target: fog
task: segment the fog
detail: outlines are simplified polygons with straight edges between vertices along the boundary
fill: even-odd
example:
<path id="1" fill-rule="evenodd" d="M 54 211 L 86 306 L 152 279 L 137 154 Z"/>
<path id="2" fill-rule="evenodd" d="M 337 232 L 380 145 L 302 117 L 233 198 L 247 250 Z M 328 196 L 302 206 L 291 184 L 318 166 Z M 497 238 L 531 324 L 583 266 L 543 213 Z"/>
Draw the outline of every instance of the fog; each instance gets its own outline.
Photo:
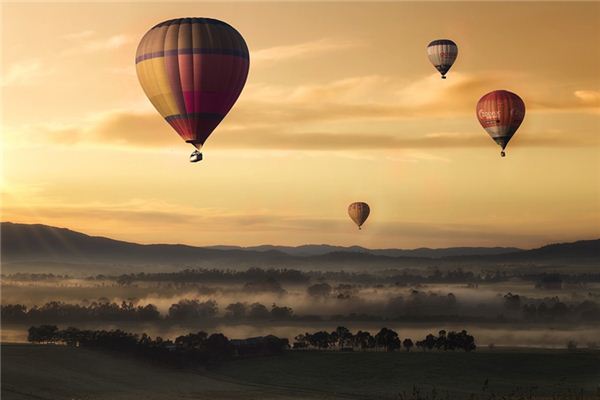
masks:
<path id="1" fill-rule="evenodd" d="M 466 329 L 475 336 L 478 346 L 564 347 L 570 339 L 583 347 L 598 340 L 600 292 L 600 283 L 565 283 L 556 289 L 541 288 L 532 281 L 516 280 L 488 283 L 421 283 L 411 284 L 394 282 L 362 283 L 316 279 L 305 282 L 280 282 L 272 279 L 246 282 L 194 282 L 148 281 L 118 282 L 114 279 L 80 279 L 60 277 L 26 279 L 3 276 L 1 298 L 3 307 L 18 304 L 42 310 L 45 303 L 56 302 L 92 307 L 98 304 L 115 303 L 119 305 L 124 302 L 137 306 L 154 305 L 160 314 L 156 320 L 147 322 L 74 320 L 46 321 L 62 326 L 99 329 L 120 328 L 170 339 L 192 331 L 222 332 L 231 339 L 271 334 L 292 339 L 298 334 L 322 329 L 333 330 L 340 324 L 354 330 L 368 330 L 374 333 L 384 326 L 394 329 L 403 337 L 420 339 L 429 333 L 437 333 L 440 329 L 453 330 Z M 208 317 L 191 320 L 177 320 L 170 315 L 170 307 L 184 300 L 216 303 L 216 311 Z M 271 311 L 274 305 L 291 308 L 290 314 L 282 318 L 253 319 L 250 315 L 233 317 L 226 306 L 240 302 L 247 308 L 258 302 Z M 26 341 L 26 328 L 34 323 L 3 319 L 1 338 L 3 342 Z"/>

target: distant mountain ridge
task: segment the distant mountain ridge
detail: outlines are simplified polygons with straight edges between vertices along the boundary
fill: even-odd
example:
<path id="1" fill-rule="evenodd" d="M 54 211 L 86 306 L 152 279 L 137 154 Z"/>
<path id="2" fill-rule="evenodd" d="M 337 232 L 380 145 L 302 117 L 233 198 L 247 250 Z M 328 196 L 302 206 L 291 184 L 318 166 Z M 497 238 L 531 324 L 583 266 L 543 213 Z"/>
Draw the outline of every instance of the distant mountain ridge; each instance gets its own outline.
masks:
<path id="1" fill-rule="evenodd" d="M 306 244 L 308 245 L 292 246 L 264 245 L 244 247 L 240 246 L 229 246 L 225 245 L 209 246 L 205 248 L 224 250 L 266 251 L 279 251 L 290 255 L 299 256 L 305 256 L 322 255 L 337 252 L 348 252 L 367 253 L 392 257 L 408 257 L 431 258 L 439 258 L 451 256 L 492 255 L 519 252 L 523 250 L 515 247 L 462 247 L 440 248 L 429 248 L 425 247 L 414 249 L 399 249 L 395 248 L 379 249 L 370 249 L 359 246 L 336 246 L 324 244 Z"/>
<path id="2" fill-rule="evenodd" d="M 411 250 L 393 249 L 368 249 L 357 246 L 346 247 L 323 245 L 305 245 L 296 247 L 264 245 L 247 248 L 232 246 L 197 247 L 179 244 L 140 244 L 92 236 L 67 229 L 37 224 L 23 224 L 4 222 L 0 224 L 3 272 L 12 270 L 7 265 L 31 263 L 46 263 L 88 265 L 92 264 L 141 266 L 164 265 L 183 267 L 228 268 L 238 269 L 252 267 L 275 268 L 349 269 L 411 267 L 454 265 L 525 263 L 571 263 L 600 264 L 600 239 L 561 244 L 553 244 L 531 250 L 524 250 L 513 248 L 487 248 L 465 247 L 441 249 L 430 249 L 424 248 Z"/>

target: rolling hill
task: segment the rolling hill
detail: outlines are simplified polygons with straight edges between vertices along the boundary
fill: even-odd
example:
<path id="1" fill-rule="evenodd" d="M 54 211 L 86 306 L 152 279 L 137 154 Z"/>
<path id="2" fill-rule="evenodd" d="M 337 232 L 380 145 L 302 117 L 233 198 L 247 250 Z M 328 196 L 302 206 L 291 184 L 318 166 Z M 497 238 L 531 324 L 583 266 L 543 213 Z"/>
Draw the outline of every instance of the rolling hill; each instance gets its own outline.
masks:
<path id="1" fill-rule="evenodd" d="M 3 222 L 1 226 L 1 252 L 4 272 L 11 271 L 10 265 L 21 264 L 71 264 L 78 265 L 147 266 L 238 268 L 259 267 L 321 269 L 350 269 L 437 266 L 448 265 L 497 264 L 517 263 L 544 264 L 567 263 L 600 264 L 600 240 L 590 240 L 559 244 L 553 244 L 530 250 L 497 247 L 491 248 L 462 247 L 458 248 L 405 250 L 399 249 L 368 249 L 356 246 L 346 247 L 323 245 L 308 245 L 293 247 L 267 245 L 247 248 L 232 246 L 197 247 L 179 244 L 141 244 L 88 235 L 67 229 L 37 224 L 23 224 Z"/>

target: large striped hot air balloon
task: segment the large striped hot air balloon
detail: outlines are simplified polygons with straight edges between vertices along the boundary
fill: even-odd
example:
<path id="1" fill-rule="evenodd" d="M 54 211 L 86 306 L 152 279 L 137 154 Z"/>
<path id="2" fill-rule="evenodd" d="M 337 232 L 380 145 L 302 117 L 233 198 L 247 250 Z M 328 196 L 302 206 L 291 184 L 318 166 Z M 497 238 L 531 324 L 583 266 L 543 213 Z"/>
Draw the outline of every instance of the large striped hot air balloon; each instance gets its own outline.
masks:
<path id="1" fill-rule="evenodd" d="M 183 139 L 197 148 L 190 157 L 190 161 L 195 162 L 202 159 L 202 155 L 199 151 L 207 139 L 223 119 L 235 103 L 245 84 L 249 68 L 249 52 L 243 37 L 232 27 L 226 23 L 215 19 L 205 18 L 181 18 L 165 21 L 155 26 L 146 33 L 138 45 L 136 56 L 136 70 L 141 86 L 156 109 Z"/>
<path id="2" fill-rule="evenodd" d="M 348 213 L 351 219 L 353 220 L 360 230 L 362 226 L 367 219 L 370 213 L 370 209 L 368 204 L 363 202 L 355 202 L 350 204 L 348 208 Z"/>
<path id="3" fill-rule="evenodd" d="M 511 92 L 504 90 L 497 90 L 484 95 L 479 101 L 476 108 L 477 117 L 480 123 L 487 132 L 497 144 L 501 146 L 501 157 L 505 156 L 505 148 L 523 121 L 525 114 L 525 105 L 522 99 L 517 95 Z"/>
<path id="4" fill-rule="evenodd" d="M 442 79 L 446 79 L 446 73 L 449 71 L 456 59 L 458 54 L 458 47 L 452 40 L 444 39 L 435 40 L 428 44 L 427 51 L 428 57 L 430 61 L 441 74 Z"/>

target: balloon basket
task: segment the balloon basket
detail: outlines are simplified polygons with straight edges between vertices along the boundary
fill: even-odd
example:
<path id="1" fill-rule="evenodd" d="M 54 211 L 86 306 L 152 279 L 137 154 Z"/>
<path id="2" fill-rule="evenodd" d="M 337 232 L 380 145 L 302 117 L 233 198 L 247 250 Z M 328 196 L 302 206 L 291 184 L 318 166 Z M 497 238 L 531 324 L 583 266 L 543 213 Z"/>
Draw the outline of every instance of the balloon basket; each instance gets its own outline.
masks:
<path id="1" fill-rule="evenodd" d="M 195 151 L 191 154 L 189 159 L 191 163 L 195 163 L 200 161 L 204 158 L 203 157 L 202 153 L 197 150 L 193 150 Z"/>

